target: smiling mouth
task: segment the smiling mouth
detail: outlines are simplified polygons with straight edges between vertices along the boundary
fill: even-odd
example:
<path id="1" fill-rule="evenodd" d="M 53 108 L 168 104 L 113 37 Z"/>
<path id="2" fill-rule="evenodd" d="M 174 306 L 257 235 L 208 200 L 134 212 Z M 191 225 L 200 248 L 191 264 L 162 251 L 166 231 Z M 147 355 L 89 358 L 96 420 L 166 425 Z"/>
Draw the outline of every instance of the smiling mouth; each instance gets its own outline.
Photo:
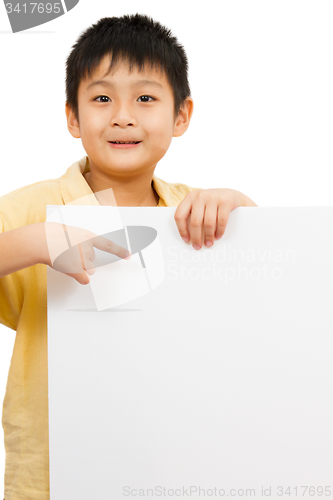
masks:
<path id="1" fill-rule="evenodd" d="M 113 144 L 137 144 L 142 141 L 107 141 Z"/>

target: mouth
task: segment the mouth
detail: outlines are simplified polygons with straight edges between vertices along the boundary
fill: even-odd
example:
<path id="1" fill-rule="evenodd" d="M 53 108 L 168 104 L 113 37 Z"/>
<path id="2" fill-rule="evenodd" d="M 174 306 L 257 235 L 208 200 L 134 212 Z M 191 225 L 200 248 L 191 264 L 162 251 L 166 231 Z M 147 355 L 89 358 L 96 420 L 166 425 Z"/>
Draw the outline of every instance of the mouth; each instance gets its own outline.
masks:
<path id="1" fill-rule="evenodd" d="M 136 144 L 142 141 L 107 141 L 110 142 L 114 144 Z"/>
<path id="2" fill-rule="evenodd" d="M 129 148 L 136 147 L 142 142 L 140 141 L 108 141 L 108 143 L 111 147 L 120 148 Z"/>

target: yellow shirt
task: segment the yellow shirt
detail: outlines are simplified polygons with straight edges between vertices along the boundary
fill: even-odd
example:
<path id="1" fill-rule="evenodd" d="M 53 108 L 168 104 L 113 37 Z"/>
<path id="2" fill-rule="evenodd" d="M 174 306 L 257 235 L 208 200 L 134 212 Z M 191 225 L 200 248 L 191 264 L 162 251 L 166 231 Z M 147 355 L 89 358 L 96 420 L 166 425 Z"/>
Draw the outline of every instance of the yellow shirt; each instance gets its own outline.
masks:
<path id="1" fill-rule="evenodd" d="M 3 406 L 2 422 L 6 454 L 5 473 L 5 500 L 49 500 L 49 454 L 48 409 L 47 320 L 47 269 L 45 265 L 39 264 L 0 278 L 0 322 L 17 332 L 14 345 Z M 46 205 L 64 205 L 84 196 L 93 194 L 83 175 L 90 170 L 88 157 L 83 157 L 80 161 L 76 162 L 58 179 L 42 181 L 16 190 L 0 198 L 0 231 L 2 232 L 46 220 Z M 177 206 L 192 188 L 183 184 L 170 184 L 153 175 L 152 185 L 159 196 L 159 207 Z"/>

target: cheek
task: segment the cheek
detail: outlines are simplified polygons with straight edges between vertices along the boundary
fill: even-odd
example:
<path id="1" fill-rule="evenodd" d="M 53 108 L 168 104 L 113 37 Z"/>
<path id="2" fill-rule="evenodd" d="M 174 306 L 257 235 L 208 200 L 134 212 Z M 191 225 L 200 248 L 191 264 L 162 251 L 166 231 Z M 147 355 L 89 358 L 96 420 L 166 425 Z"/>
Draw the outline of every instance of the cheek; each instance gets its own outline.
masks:
<path id="1" fill-rule="evenodd" d="M 97 136 L 102 132 L 105 127 L 105 121 L 101 113 L 97 114 L 91 112 L 87 113 L 82 112 L 82 122 L 84 125 L 80 129 L 82 134 L 90 137 Z"/>
<path id="2" fill-rule="evenodd" d="M 156 161 L 159 161 L 166 153 L 170 145 L 172 138 L 173 129 L 172 122 L 166 115 L 165 117 L 165 121 L 161 120 L 161 117 L 155 120 L 151 120 L 150 125 L 150 138 L 153 145 L 151 151 Z"/>
<path id="3" fill-rule="evenodd" d="M 172 117 L 170 117 L 169 113 L 161 113 L 152 117 L 147 120 L 147 129 L 152 137 L 157 141 L 164 145 L 164 144 L 169 145 L 171 141 L 173 133 L 173 125 Z"/>

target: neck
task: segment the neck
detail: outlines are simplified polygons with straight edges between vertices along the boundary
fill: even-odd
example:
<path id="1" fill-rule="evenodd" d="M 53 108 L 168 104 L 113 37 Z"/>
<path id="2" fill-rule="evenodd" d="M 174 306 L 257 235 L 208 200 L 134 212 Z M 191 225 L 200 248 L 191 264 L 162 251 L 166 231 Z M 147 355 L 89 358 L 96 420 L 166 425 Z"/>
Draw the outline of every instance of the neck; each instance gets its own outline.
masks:
<path id="1" fill-rule="evenodd" d="M 152 185 L 152 178 L 153 172 L 149 171 L 139 175 L 140 176 L 132 176 L 128 179 L 122 177 L 118 177 L 114 175 L 104 175 L 101 173 L 96 174 L 93 170 L 82 175 L 94 193 L 100 191 L 112 188 L 115 198 L 117 206 L 135 207 L 140 206 L 157 206 L 159 201 L 159 197 L 154 189 Z"/>

